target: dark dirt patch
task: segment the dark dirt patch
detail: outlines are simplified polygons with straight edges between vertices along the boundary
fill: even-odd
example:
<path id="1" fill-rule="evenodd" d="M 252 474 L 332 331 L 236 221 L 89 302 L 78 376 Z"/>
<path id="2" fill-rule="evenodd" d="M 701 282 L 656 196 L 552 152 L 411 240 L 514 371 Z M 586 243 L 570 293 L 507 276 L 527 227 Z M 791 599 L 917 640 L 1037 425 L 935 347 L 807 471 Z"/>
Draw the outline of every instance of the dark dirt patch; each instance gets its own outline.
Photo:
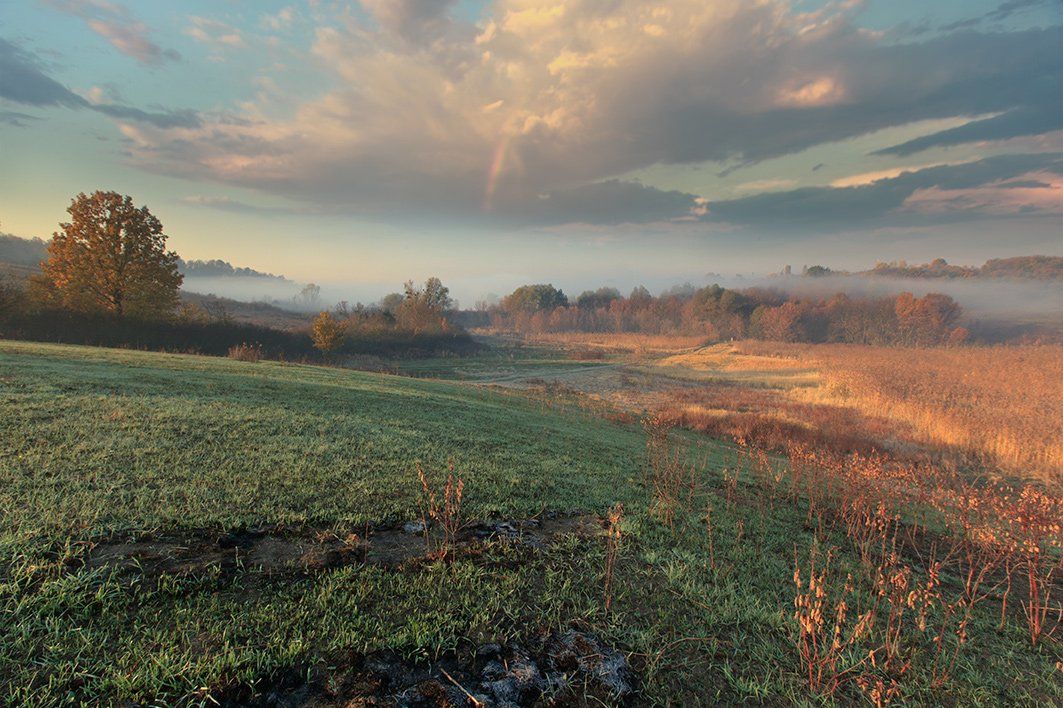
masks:
<path id="1" fill-rule="evenodd" d="M 223 706 L 266 706 L 273 708 L 300 706 L 479 706 L 584 705 L 588 704 L 629 705 L 635 702 L 638 678 L 623 653 L 605 645 L 592 634 L 570 629 L 563 633 L 541 632 L 524 643 L 484 644 L 463 656 L 448 655 L 433 663 L 411 664 L 393 652 L 378 652 L 366 655 L 353 653 L 308 667 L 300 667 L 250 686 L 234 686 L 210 692 L 209 699 Z"/>
<path id="2" fill-rule="evenodd" d="M 270 576 L 312 573 L 350 565 L 369 564 L 392 568 L 413 566 L 429 559 L 428 546 L 423 531 L 418 531 L 419 524 L 406 524 L 407 528 L 397 527 L 362 529 L 361 533 L 340 534 L 307 528 L 274 526 L 220 533 L 207 530 L 177 534 L 145 534 L 125 539 L 113 539 L 97 543 L 71 564 L 89 569 L 116 568 L 152 577 L 164 575 L 198 575 L 216 571 L 224 575 L 250 571 Z M 541 550 L 560 534 L 593 535 L 601 529 L 599 519 L 588 516 L 552 515 L 539 518 L 480 522 L 468 525 L 460 533 L 451 555 L 476 554 L 489 543 L 510 543 Z M 429 529 L 429 537 L 435 542 L 435 530 Z"/>
<path id="3" fill-rule="evenodd" d="M 84 559 L 84 567 L 91 569 L 109 567 L 137 571 L 149 576 L 168 574 L 193 575 L 219 570 L 224 573 L 245 570 L 256 570 L 268 575 L 318 571 L 360 562 L 364 557 L 364 541 L 354 534 L 341 538 L 335 535 L 301 529 L 270 528 L 226 533 L 196 532 L 184 534 L 154 534 L 127 541 L 116 540 L 99 543 L 92 547 Z"/>

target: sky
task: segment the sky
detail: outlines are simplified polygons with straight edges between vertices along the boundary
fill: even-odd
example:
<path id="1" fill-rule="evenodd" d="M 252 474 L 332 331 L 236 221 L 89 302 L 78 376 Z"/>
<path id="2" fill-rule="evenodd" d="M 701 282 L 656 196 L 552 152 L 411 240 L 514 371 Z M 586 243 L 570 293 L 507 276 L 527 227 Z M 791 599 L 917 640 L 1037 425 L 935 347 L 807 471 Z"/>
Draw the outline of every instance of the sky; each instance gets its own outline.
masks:
<path id="1" fill-rule="evenodd" d="M 75 194 L 105 188 L 129 194 L 163 220 L 172 247 L 186 258 L 215 258 L 328 286 L 353 299 L 370 299 L 408 280 L 438 275 L 466 302 L 529 282 L 552 282 L 571 291 L 602 285 L 657 287 L 818 263 L 850 269 L 898 259 L 976 264 L 993 257 L 1063 252 L 1063 0 L 279 0 L 0 0 L 0 232 L 48 238 Z"/>

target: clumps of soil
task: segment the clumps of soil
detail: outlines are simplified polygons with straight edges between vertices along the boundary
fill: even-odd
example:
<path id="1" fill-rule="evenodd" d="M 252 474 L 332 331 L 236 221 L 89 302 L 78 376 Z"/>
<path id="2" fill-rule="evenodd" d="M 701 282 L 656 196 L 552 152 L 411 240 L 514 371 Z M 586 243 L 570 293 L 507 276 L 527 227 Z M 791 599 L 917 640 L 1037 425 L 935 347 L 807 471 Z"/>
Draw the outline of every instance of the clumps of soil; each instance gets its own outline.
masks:
<path id="1" fill-rule="evenodd" d="M 151 579 L 164 575 L 200 575 L 217 572 L 226 577 L 251 570 L 268 576 L 308 574 L 346 566 L 365 564 L 394 568 L 412 567 L 429 559 L 424 526 L 421 522 L 409 522 L 401 526 L 363 529 L 361 533 L 338 534 L 311 528 L 272 526 L 221 533 L 203 530 L 194 532 L 147 534 L 124 539 L 117 538 L 97 543 L 72 564 L 89 569 L 112 568 L 135 572 Z M 510 543 L 533 549 L 544 549 L 557 535 L 569 533 L 590 537 L 600 529 L 599 520 L 586 516 L 552 516 L 541 518 L 480 522 L 463 527 L 452 549 L 453 555 L 477 554 L 489 543 Z M 426 531 L 431 539 L 437 531 L 430 528 Z"/>
<path id="2" fill-rule="evenodd" d="M 483 644 L 463 660 L 451 655 L 430 664 L 416 665 L 405 661 L 391 651 L 349 656 L 345 661 L 331 662 L 293 673 L 269 685 L 241 686 L 210 696 L 222 706 L 250 705 L 283 708 L 298 706 L 494 707 L 498 708 L 547 704 L 570 705 L 593 703 L 623 705 L 632 703 L 636 695 L 637 676 L 623 653 L 603 644 L 595 635 L 570 629 L 563 633 L 541 633 L 525 643 Z"/>

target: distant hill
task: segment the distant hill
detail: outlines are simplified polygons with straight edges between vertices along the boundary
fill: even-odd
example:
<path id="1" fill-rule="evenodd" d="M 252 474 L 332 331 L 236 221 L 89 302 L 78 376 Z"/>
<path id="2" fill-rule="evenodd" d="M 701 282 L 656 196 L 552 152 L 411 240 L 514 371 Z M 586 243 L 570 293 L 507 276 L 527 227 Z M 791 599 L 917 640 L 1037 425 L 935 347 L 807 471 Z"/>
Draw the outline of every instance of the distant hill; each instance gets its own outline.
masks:
<path id="1" fill-rule="evenodd" d="M 0 270 L 28 277 L 47 256 L 47 241 L 37 238 L 28 239 L 8 234 L 0 234 Z M 187 260 L 180 259 L 178 265 L 179 271 L 188 278 L 232 278 L 255 278 L 286 283 L 291 283 L 284 276 L 267 273 L 244 267 L 237 267 L 224 260 Z"/>
<path id="2" fill-rule="evenodd" d="M 292 282 L 283 276 L 267 273 L 244 267 L 235 267 L 224 260 L 191 260 L 187 261 L 180 259 L 178 265 L 179 271 L 189 278 L 212 277 L 243 277 L 267 279 L 282 282 Z"/>
<path id="3" fill-rule="evenodd" d="M 39 238 L 25 239 L 13 235 L 0 233 L 0 262 L 17 266 L 36 268 L 46 255 L 47 242 Z"/>

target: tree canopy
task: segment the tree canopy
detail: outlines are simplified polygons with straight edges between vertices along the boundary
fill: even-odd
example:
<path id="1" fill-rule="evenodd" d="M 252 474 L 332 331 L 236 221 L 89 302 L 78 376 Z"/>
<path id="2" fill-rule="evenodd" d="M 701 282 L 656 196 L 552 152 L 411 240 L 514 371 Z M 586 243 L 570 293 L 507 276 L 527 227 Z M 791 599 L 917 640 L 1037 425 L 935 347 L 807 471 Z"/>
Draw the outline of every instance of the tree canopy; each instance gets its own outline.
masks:
<path id="1" fill-rule="evenodd" d="M 611 287 L 601 287 L 594 291 L 588 290 L 580 294 L 577 299 L 577 306 L 584 309 L 591 309 L 601 307 L 607 307 L 614 300 L 620 300 L 622 297 L 618 289 Z"/>
<path id="2" fill-rule="evenodd" d="M 515 291 L 503 299 L 502 304 L 503 309 L 512 312 L 526 312 L 549 311 L 559 307 L 568 307 L 568 299 L 562 291 L 549 284 L 536 284 L 518 287 Z"/>
<path id="3" fill-rule="evenodd" d="M 450 328 L 445 314 L 454 307 L 454 302 L 450 296 L 448 288 L 436 277 L 430 277 L 425 282 L 424 287 L 418 288 L 411 280 L 404 285 L 404 298 L 395 311 L 395 316 L 400 327 L 416 332 L 435 331 L 445 331 Z"/>
<path id="4" fill-rule="evenodd" d="M 96 191 L 92 195 L 78 194 L 67 210 L 71 217 L 70 223 L 61 223 L 48 246 L 47 259 L 41 264 L 42 274 L 34 281 L 45 302 L 74 311 L 111 313 L 118 316 L 163 317 L 171 315 L 177 306 L 183 277 L 178 271 L 178 255 L 165 249 L 167 239 L 160 221 L 145 207 L 136 207 L 130 197 L 113 192 Z"/>

